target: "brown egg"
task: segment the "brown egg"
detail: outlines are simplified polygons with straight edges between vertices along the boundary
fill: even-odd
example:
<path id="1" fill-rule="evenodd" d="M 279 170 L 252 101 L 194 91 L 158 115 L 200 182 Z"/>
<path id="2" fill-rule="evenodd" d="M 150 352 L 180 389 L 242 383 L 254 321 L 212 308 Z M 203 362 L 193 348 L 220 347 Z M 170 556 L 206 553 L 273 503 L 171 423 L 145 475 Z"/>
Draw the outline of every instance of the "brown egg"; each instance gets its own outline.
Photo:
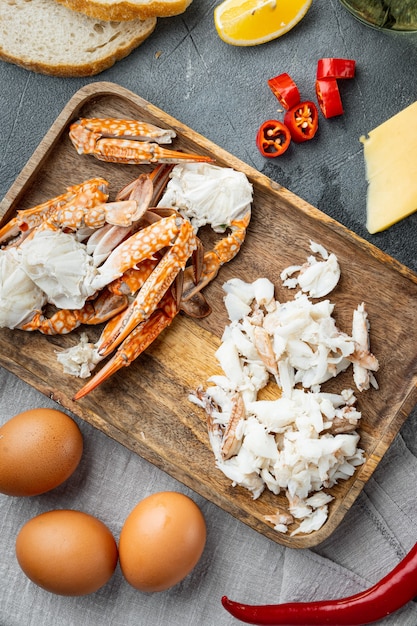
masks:
<path id="1" fill-rule="evenodd" d="M 69 596 L 79 596 L 94 592 L 107 583 L 116 568 L 118 557 L 117 545 L 111 532 L 105 524 L 96 518 L 84 512 L 73 510 L 54 510 L 39 515 L 31 519 L 21 528 L 16 540 L 16 557 L 23 571 L 35 584 L 52 593 Z"/>
<path id="2" fill-rule="evenodd" d="M 180 493 L 172 492 L 160 492 L 147 497 L 134 508 L 127 518 L 121 532 L 119 542 L 119 556 L 122 572 L 127 581 L 134 587 L 144 592 L 155 592 L 167 589 L 178 583 L 190 573 L 197 563 L 204 549 L 206 538 L 206 527 L 204 518 L 198 506 L 188 497 Z"/>
<path id="3" fill-rule="evenodd" d="M 43 408 L 38 408 L 20 413 L 4 424 L 0 429 L 0 492 L 12 496 L 32 496 L 46 492 L 56 487 L 66 480 L 74 471 L 78 465 L 82 455 L 83 447 L 83 440 L 82 435 L 76 423 L 68 416 L 59 410 Z"/>

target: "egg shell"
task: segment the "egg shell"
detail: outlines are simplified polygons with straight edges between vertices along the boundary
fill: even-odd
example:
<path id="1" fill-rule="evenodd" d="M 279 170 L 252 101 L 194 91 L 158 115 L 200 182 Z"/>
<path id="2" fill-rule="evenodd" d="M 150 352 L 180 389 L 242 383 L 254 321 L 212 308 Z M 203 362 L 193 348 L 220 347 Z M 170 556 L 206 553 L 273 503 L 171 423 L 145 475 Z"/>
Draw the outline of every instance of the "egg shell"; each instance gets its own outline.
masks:
<path id="1" fill-rule="evenodd" d="M 165 590 L 175 585 L 187 576 L 199 561 L 206 542 L 206 526 L 204 516 L 193 500 L 187 496 L 176 492 L 160 492 L 151 495 L 144 499 L 131 511 L 122 528 L 119 540 L 119 561 L 123 575 L 131 586 L 145 592 L 156 592 Z"/>
<path id="2" fill-rule="evenodd" d="M 97 518 L 81 511 L 64 509 L 45 512 L 29 520 L 20 530 L 16 539 L 16 556 L 19 564 L 23 571 L 35 584 L 52 593 L 67 596 L 79 596 L 93 593 L 109 581 L 116 567 L 118 559 L 117 544 L 109 528 Z"/>
<path id="3" fill-rule="evenodd" d="M 32 496 L 47 492 L 61 484 L 74 472 L 80 461 L 83 450 L 83 437 L 75 421 L 61 411 L 54 409 L 39 408 L 26 411 L 18 414 L 6 422 L 0 429 L 0 492 L 12 496 Z"/>

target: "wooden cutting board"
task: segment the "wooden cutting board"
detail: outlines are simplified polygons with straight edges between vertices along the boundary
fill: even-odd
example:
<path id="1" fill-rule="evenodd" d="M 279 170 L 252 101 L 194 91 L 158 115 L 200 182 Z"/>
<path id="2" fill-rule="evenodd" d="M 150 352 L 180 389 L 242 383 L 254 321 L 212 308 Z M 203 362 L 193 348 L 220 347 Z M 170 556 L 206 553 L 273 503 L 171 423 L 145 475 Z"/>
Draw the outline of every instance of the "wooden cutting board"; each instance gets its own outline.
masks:
<path id="1" fill-rule="evenodd" d="M 172 324 L 135 363 L 121 371 L 95 391 L 78 402 L 72 402 L 73 395 L 82 385 L 79 379 L 64 375 L 56 359 L 56 351 L 79 342 L 79 329 L 70 335 L 49 337 L 21 331 L 0 330 L 0 364 L 49 397 L 272 540 L 294 548 L 312 547 L 323 541 L 338 525 L 361 491 L 396 435 L 417 400 L 417 275 L 318 210 L 133 93 L 111 83 L 95 82 L 78 91 L 61 113 L 1 203 L 0 212 L 4 222 L 15 214 L 15 210 L 31 207 L 64 191 L 66 187 L 98 175 L 110 181 L 111 200 L 119 189 L 148 168 L 104 163 L 89 156 L 78 156 L 68 138 L 68 125 L 79 117 L 127 117 L 140 119 L 177 131 L 173 149 L 209 154 L 217 163 L 244 172 L 254 187 L 253 212 L 246 239 L 239 255 L 222 269 L 218 277 L 204 292 L 213 309 L 210 316 L 198 321 L 179 314 Z M 206 427 L 205 414 L 188 401 L 188 395 L 218 370 L 214 354 L 227 321 L 222 286 L 226 280 L 236 276 L 249 282 L 264 275 L 276 284 L 276 298 L 289 299 L 282 289 L 279 274 L 287 265 L 303 263 L 309 254 L 310 239 L 318 242 L 337 255 L 343 273 L 339 285 L 331 295 L 338 327 L 350 334 L 352 314 L 358 304 L 364 302 L 370 318 L 372 350 L 381 362 L 377 377 L 380 389 L 358 393 L 358 408 L 362 411 L 361 446 L 366 452 L 366 461 L 350 480 L 341 483 L 329 491 L 336 497 L 331 504 L 328 521 L 321 529 L 310 534 L 292 537 L 277 533 L 263 517 L 273 513 L 277 505 L 285 506 L 286 498 L 265 492 L 256 502 L 244 488 L 234 487 L 215 467 Z M 353 385 L 350 370 L 324 388 L 334 390 Z M 88 327 L 88 334 L 94 340 L 101 330 Z"/>

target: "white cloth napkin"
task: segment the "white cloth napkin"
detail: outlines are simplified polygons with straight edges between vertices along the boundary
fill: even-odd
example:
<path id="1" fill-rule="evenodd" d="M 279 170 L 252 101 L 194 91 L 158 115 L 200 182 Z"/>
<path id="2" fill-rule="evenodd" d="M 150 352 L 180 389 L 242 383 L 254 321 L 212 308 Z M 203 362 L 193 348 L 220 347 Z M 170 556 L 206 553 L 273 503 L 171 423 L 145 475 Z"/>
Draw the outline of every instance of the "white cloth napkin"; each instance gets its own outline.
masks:
<path id="1" fill-rule="evenodd" d="M 225 594 L 235 600 L 260 604 L 342 597 L 370 587 L 395 566 L 417 540 L 417 413 L 413 412 L 363 492 L 334 533 L 323 543 L 312 550 L 288 549 L 262 536 L 86 423 L 76 419 L 84 435 L 84 453 L 79 467 L 66 483 L 46 494 L 30 498 L 16 498 L 0 495 L 0 626 L 178 626 L 231 626 L 239 623 L 221 607 L 221 596 Z M 141 593 L 128 585 L 118 567 L 111 581 L 95 594 L 77 598 L 68 598 L 50 594 L 31 583 L 20 570 L 14 555 L 14 541 L 19 528 L 30 518 L 42 512 L 56 508 L 75 508 L 95 515 L 108 525 L 117 540 L 124 521 L 133 507 L 146 495 L 161 490 L 176 490 L 190 495 L 201 508 L 206 518 L 208 534 L 206 548 L 198 565 L 185 580 L 170 590 L 154 594 Z M 41 406 L 57 408 L 56 404 L 0 368 L 0 424 L 20 411 Z M 417 604 L 412 602 L 399 612 L 379 622 L 384 625 L 417 626 Z"/>

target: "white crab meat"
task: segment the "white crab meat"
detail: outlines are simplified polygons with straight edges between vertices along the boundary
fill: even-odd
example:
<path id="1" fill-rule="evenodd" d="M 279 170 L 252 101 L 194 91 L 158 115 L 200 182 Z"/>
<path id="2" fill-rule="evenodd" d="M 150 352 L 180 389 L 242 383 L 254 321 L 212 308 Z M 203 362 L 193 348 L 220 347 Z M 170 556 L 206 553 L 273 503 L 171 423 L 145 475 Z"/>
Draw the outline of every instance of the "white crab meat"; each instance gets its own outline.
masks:
<path id="1" fill-rule="evenodd" d="M 293 400 L 285 397 L 281 397 L 273 400 L 257 400 L 247 404 L 247 410 L 262 424 L 270 431 L 277 433 L 284 432 L 287 427 L 293 423 L 294 419 L 294 412 L 295 408 Z"/>
<path id="2" fill-rule="evenodd" d="M 20 264 L 18 253 L 16 248 L 9 248 L 4 250 L 0 250 L 0 327 L 4 327 L 12 329 L 18 328 L 30 320 L 37 311 L 40 311 L 46 302 L 46 297 L 44 293 L 31 279 L 24 270 Z"/>
<path id="3" fill-rule="evenodd" d="M 267 466 L 278 461 L 278 452 L 275 440 L 274 435 L 268 433 L 268 429 L 253 416 L 251 416 L 243 422 L 242 428 L 244 437 L 242 441 L 242 446 L 251 454 L 259 459 L 262 459 L 262 463 L 267 459 Z"/>
<path id="4" fill-rule="evenodd" d="M 222 343 L 216 352 L 216 356 L 226 376 L 229 380 L 232 388 L 237 390 L 244 380 L 243 365 L 240 359 L 238 350 L 232 338 Z"/>
<path id="5" fill-rule="evenodd" d="M 102 359 L 99 355 L 95 344 L 90 342 L 86 333 L 81 333 L 80 340 L 78 344 L 57 353 L 57 361 L 62 365 L 64 373 L 81 378 L 86 378 L 90 376 L 91 372 Z"/>
<path id="6" fill-rule="evenodd" d="M 264 515 L 265 521 L 269 522 L 273 524 L 276 531 L 283 533 L 288 533 L 288 526 L 294 522 L 294 518 L 292 516 L 288 511 L 277 509 L 272 515 Z"/>
<path id="7" fill-rule="evenodd" d="M 355 343 L 357 350 L 363 359 L 353 363 L 354 380 L 357 387 L 360 391 L 367 390 L 371 385 L 377 388 L 378 386 L 372 371 L 377 371 L 379 365 L 374 356 L 370 353 L 369 326 L 368 315 L 362 302 L 353 313 L 352 333 L 352 337 Z"/>
<path id="8" fill-rule="evenodd" d="M 189 219 L 196 230 L 209 223 L 215 232 L 222 233 L 231 225 L 232 221 L 243 215 L 250 209 L 253 193 L 253 189 L 245 174 L 232 169 L 205 163 L 186 163 L 175 165 L 170 175 L 170 180 L 162 197 L 157 206 L 174 208 Z"/>
<path id="9" fill-rule="evenodd" d="M 328 295 L 336 286 L 340 277 L 340 267 L 336 255 L 332 253 L 330 255 L 324 247 L 314 242 L 310 242 L 310 249 L 321 256 L 321 260 L 314 256 L 309 256 L 306 263 L 300 266 L 290 266 L 283 270 L 281 274 L 281 279 L 284 285 L 290 288 L 300 287 L 302 292 L 306 293 L 313 298 L 319 298 Z M 297 277 L 291 278 L 295 273 L 299 273 Z"/>
<path id="10" fill-rule="evenodd" d="M 305 516 L 299 526 L 291 533 L 291 537 L 301 533 L 310 533 L 320 529 L 326 521 L 328 516 L 328 508 L 326 504 L 311 511 L 311 513 Z"/>
<path id="11" fill-rule="evenodd" d="M 26 239 L 19 249 L 19 258 L 22 268 L 30 278 L 46 295 L 48 302 L 62 309 L 81 309 L 87 298 L 96 292 L 92 285 L 92 280 L 95 274 L 95 269 L 91 257 L 87 254 L 85 244 L 76 241 L 72 235 L 65 233 L 60 230 L 40 230 L 35 232 L 33 237 Z"/>

